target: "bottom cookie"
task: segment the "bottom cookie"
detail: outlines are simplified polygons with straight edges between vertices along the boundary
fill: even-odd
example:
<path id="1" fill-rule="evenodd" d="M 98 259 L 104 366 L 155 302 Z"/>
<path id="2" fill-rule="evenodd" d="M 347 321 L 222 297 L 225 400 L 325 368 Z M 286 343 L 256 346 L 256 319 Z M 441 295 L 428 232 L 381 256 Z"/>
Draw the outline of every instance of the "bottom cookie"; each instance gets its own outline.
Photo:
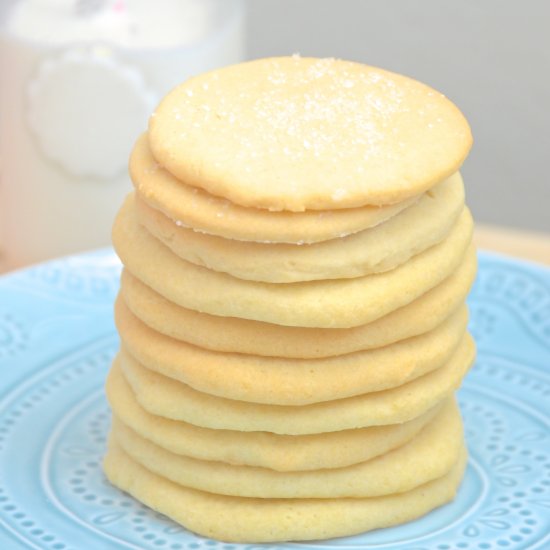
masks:
<path id="1" fill-rule="evenodd" d="M 459 460 L 446 475 L 407 492 L 380 497 L 367 498 L 317 499 L 268 499 L 226 496 L 190 489 L 154 474 L 134 461 L 112 440 L 104 464 L 105 473 L 112 484 L 127 492 L 148 506 L 166 515 L 190 530 L 203 536 L 225 541 L 238 542 L 268 542 L 325 539 L 350 535 L 407 522 L 423 515 L 435 508 L 452 500 L 462 479 L 466 463 L 466 449 L 462 451 Z"/>

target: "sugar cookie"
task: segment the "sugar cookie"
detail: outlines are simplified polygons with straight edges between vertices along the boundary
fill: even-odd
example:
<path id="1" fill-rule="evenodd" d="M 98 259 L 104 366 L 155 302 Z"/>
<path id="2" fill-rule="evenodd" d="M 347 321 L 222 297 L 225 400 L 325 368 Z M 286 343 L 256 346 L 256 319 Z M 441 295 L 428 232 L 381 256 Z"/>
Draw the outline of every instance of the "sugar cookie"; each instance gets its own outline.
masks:
<path id="1" fill-rule="evenodd" d="M 461 113 L 446 97 L 425 85 L 407 77 L 358 63 L 332 59 L 303 58 L 295 56 L 257 60 L 228 67 L 189 79 L 166 96 L 150 119 L 149 141 L 154 158 L 179 180 L 241 205 L 276 210 L 297 211 L 393 204 L 425 191 L 458 170 L 469 151 L 472 141 L 469 126 Z"/>

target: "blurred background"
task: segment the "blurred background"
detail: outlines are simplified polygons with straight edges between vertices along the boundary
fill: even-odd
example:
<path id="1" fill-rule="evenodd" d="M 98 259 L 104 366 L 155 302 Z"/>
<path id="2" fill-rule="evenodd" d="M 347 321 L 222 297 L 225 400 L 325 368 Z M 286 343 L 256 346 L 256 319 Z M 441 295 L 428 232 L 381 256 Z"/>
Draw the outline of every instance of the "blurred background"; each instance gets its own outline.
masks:
<path id="1" fill-rule="evenodd" d="M 399 72 L 425 82 L 451 98 L 470 120 L 475 140 L 473 151 L 462 169 L 469 203 L 479 225 L 497 226 L 500 241 L 512 241 L 518 233 L 529 238 L 518 245 L 521 250 L 533 242 L 543 243 L 550 264 L 550 245 L 532 232 L 550 232 L 550 181 L 546 164 L 550 151 L 550 32 L 550 3 L 546 0 L 460 0 L 183 0 L 0 0 L 0 243 L 5 269 L 108 244 L 111 221 L 122 199 L 131 187 L 126 171 L 126 161 L 133 139 L 146 127 L 147 117 L 164 93 L 188 76 L 239 60 L 296 53 L 306 56 L 330 56 L 353 60 Z"/>

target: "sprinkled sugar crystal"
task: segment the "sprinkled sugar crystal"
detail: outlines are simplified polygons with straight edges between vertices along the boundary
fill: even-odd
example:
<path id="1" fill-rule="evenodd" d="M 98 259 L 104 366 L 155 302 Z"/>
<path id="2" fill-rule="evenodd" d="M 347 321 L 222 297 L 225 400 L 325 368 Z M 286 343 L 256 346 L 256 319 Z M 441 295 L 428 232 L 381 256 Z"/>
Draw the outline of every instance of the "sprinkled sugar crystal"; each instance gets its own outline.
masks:
<path id="1" fill-rule="evenodd" d="M 341 189 L 337 189 L 333 192 L 332 197 L 334 201 L 340 201 L 347 195 L 347 191 L 344 189 L 343 189 L 339 188 Z"/>

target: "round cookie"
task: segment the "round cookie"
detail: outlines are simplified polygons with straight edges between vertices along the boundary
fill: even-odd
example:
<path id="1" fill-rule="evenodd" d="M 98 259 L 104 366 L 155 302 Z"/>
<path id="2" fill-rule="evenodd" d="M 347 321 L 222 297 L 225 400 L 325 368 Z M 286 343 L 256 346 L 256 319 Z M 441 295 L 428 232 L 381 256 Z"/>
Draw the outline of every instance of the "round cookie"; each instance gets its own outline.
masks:
<path id="1" fill-rule="evenodd" d="M 216 315 L 238 317 L 290 326 L 333 328 L 346 328 L 371 322 L 409 303 L 440 283 L 454 271 L 462 261 L 471 241 L 473 223 L 469 211 L 465 209 L 447 238 L 442 242 L 415 256 L 401 266 L 391 271 L 357 278 L 282 284 L 262 283 L 242 280 L 195 265 L 179 258 L 138 223 L 134 210 L 126 206 L 119 211 L 113 230 L 113 243 L 122 263 L 138 278 L 169 300 L 184 307 Z M 471 246 L 468 254 L 475 254 Z"/>
<path id="2" fill-rule="evenodd" d="M 241 205 L 276 210 L 300 211 L 392 204 L 423 192 L 458 170 L 468 153 L 472 142 L 469 126 L 461 113 L 446 97 L 425 85 L 409 78 L 377 68 L 342 60 L 293 57 L 258 60 L 228 67 L 192 78 L 169 93 L 160 104 L 149 123 L 149 141 L 154 158 L 179 180 Z"/>
<path id="3" fill-rule="evenodd" d="M 171 452 L 209 461 L 220 461 L 230 464 L 254 466 L 280 471 L 303 471 L 344 467 L 371 459 L 397 448 L 411 440 L 437 414 L 441 407 L 437 405 L 418 417 L 404 423 L 317 434 L 291 436 L 262 432 L 243 432 L 231 430 L 216 430 L 198 427 L 182 421 L 177 421 L 150 414 L 140 406 L 120 370 L 116 368 L 111 370 L 107 378 L 106 393 L 114 415 L 144 438 Z"/>
<path id="4" fill-rule="evenodd" d="M 419 416 L 443 400 L 460 385 L 463 377 L 473 362 L 475 351 L 473 340 L 468 334 L 448 363 L 432 372 L 396 388 L 347 398 L 300 406 L 267 405 L 227 399 L 199 392 L 182 383 L 148 369 L 135 360 L 122 348 L 113 368 L 121 368 L 138 401 L 143 408 L 152 414 L 208 428 L 244 431 L 264 431 L 286 435 L 298 435 L 328 432 L 404 422 Z"/>
<path id="5" fill-rule="evenodd" d="M 124 348 L 138 361 L 149 369 L 184 383 L 198 391 L 225 398 L 249 402 L 279 405 L 304 405 L 349 397 L 399 386 L 436 369 L 448 361 L 464 338 L 468 318 L 466 305 L 462 306 L 438 327 L 430 332 L 381 348 L 321 359 L 293 359 L 213 352 L 157 333 L 138 320 L 119 298 L 115 308 L 115 321 Z"/>
<path id="6" fill-rule="evenodd" d="M 387 527 L 412 520 L 449 501 L 454 497 L 463 475 L 466 464 L 466 449 L 462 451 L 458 461 L 446 475 L 404 493 L 378 497 L 351 499 L 267 499 L 225 496 L 192 489 L 179 485 L 153 473 L 132 460 L 112 439 L 104 463 L 104 470 L 111 483 L 157 511 L 169 517 L 199 535 L 229 542 L 266 542 L 326 539 L 356 534 L 378 528 Z"/>
<path id="7" fill-rule="evenodd" d="M 178 180 L 158 164 L 151 154 L 148 143 L 147 135 L 143 134 L 136 143 L 130 158 L 129 171 L 137 195 L 149 206 L 162 212 L 177 225 L 188 227 L 200 232 L 232 239 L 268 243 L 313 243 L 345 236 L 377 225 L 389 219 L 417 201 L 418 196 L 414 196 L 393 205 L 381 206 L 367 206 L 342 210 L 307 211 L 298 213 L 292 212 L 272 212 L 255 208 L 247 208 L 232 203 L 226 199 L 211 195 L 203 190 L 186 184 Z"/>
<path id="8" fill-rule="evenodd" d="M 373 459 L 343 468 L 290 472 L 279 472 L 264 468 L 226 464 L 222 462 L 206 461 L 172 453 L 143 438 L 115 417 L 113 421 L 112 436 L 125 452 L 134 460 L 152 472 L 187 487 L 218 494 L 247 497 L 272 498 L 350 498 L 372 497 L 405 492 L 446 474 L 456 462 L 463 446 L 463 433 L 460 415 L 456 404 L 450 399 L 436 417 L 413 439 L 403 446 Z"/>
<path id="9" fill-rule="evenodd" d="M 289 327 L 232 317 L 222 317 L 202 313 L 179 306 L 167 300 L 137 279 L 127 270 L 123 270 L 121 280 L 121 294 L 128 308 L 141 320 L 155 330 L 166 335 L 213 351 L 230 352 L 274 357 L 315 358 L 334 356 L 381 347 L 427 332 L 438 326 L 463 303 L 475 277 L 477 264 L 476 254 L 469 254 L 453 273 L 441 283 L 412 302 L 369 324 L 346 329 L 333 329 Z"/>
<path id="10" fill-rule="evenodd" d="M 423 195 L 416 203 L 397 215 L 373 228 L 342 238 L 309 245 L 298 245 L 275 243 L 268 244 L 230 240 L 197 232 L 189 228 L 179 227 L 161 212 L 150 207 L 138 197 L 129 196 L 126 200 L 136 208 L 138 220 L 150 233 L 166 245 L 178 256 L 192 263 L 242 279 L 275 283 L 283 283 L 327 279 L 350 278 L 388 271 L 404 263 L 413 256 L 442 241 L 450 232 L 464 206 L 464 191 L 460 175 L 456 173 Z"/>

